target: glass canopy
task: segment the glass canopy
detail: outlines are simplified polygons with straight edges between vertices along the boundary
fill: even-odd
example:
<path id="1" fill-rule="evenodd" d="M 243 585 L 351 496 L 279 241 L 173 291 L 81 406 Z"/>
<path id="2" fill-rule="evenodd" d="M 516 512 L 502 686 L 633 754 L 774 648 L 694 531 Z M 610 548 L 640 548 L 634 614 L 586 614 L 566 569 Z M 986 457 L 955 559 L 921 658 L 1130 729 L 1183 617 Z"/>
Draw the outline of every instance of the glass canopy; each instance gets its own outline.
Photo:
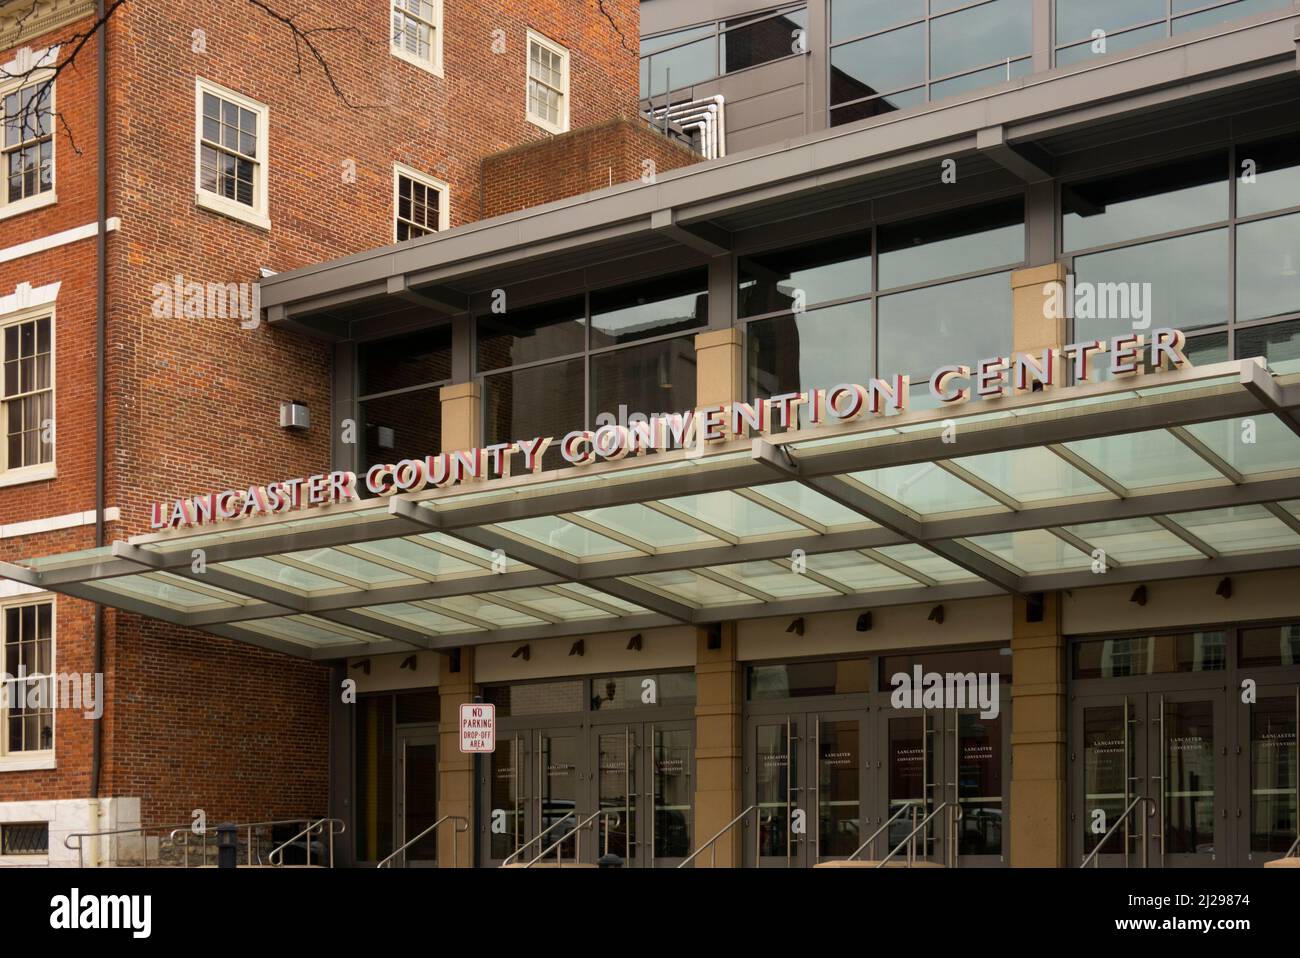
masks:
<path id="1" fill-rule="evenodd" d="M 1136 379 L 1113 381 L 871 420 L 573 469 L 327 507 L 308 514 L 136 537 L 107 548 L 0 564 L 1 577 L 313 659 L 655 626 L 1067 588 L 1300 565 L 1300 377 L 1274 378 L 1254 359 Z"/>

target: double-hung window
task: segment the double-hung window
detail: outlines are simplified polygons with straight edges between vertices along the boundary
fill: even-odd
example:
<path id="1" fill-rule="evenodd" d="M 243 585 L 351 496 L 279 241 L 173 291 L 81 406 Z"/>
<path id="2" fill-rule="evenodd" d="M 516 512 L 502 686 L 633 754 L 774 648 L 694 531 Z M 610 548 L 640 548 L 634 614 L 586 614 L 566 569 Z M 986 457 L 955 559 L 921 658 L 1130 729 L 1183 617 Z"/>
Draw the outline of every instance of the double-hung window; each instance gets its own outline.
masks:
<path id="1" fill-rule="evenodd" d="M 438 76 L 443 76 L 442 53 L 442 39 L 443 7 L 442 0 L 391 0 L 390 53 Z"/>
<path id="2" fill-rule="evenodd" d="M 52 317 L 47 315 L 6 322 L 0 319 L 0 463 L 0 480 L 47 472 L 54 459 L 54 422 Z"/>
<path id="3" fill-rule="evenodd" d="M 24 84 L 0 85 L 0 113 L 3 117 L 3 135 L 0 141 L 0 162 L 3 168 L 3 183 L 0 187 L 0 218 L 12 215 L 55 202 L 54 127 L 53 113 L 54 87 L 52 80 L 24 78 Z"/>
<path id="4" fill-rule="evenodd" d="M 395 240 L 399 242 L 412 239 L 449 228 L 449 188 L 447 183 L 427 176 L 401 164 L 394 164 L 394 179 Z"/>
<path id="5" fill-rule="evenodd" d="M 3 720 L 3 731 L 0 735 L 0 758 L 31 757 L 35 754 L 54 750 L 54 698 L 56 690 L 52 684 L 54 661 L 53 602 L 47 599 L 39 602 L 29 601 L 0 605 L 0 656 L 3 660 L 3 694 L 0 698 L 0 716 Z"/>
<path id="6" fill-rule="evenodd" d="M 563 133 L 569 129 L 569 52 L 564 48 L 529 29 L 527 60 L 527 120 L 553 133 Z"/>
<path id="7" fill-rule="evenodd" d="M 268 108 L 262 104 L 200 79 L 196 86 L 196 203 L 200 206 L 266 229 L 270 228 L 267 197 Z"/>

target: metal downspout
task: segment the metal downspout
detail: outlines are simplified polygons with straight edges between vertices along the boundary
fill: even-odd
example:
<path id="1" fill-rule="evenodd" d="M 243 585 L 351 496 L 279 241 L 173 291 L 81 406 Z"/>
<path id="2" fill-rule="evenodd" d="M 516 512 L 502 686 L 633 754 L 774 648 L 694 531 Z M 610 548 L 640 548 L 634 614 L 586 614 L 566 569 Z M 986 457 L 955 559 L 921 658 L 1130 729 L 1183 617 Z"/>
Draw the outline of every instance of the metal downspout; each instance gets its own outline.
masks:
<path id="1" fill-rule="evenodd" d="M 98 98 L 97 141 L 96 324 L 96 398 L 95 547 L 103 547 L 105 536 L 104 520 L 105 500 L 105 404 L 107 253 L 106 247 L 107 211 L 107 31 L 104 0 L 96 0 L 96 15 L 99 28 L 97 67 Z M 100 789 L 102 757 L 102 715 L 94 720 L 90 798 L 96 809 Z M 103 605 L 96 603 L 94 610 L 94 668 L 97 675 L 103 673 L 104 631 Z"/>

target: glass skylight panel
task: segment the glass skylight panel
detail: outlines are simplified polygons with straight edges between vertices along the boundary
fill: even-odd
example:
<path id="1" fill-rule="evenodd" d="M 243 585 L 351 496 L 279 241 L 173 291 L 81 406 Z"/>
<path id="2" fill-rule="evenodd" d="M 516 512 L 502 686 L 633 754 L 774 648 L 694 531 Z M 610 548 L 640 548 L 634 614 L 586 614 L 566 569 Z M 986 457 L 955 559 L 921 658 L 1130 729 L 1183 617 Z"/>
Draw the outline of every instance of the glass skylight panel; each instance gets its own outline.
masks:
<path id="1" fill-rule="evenodd" d="M 239 605 L 233 593 L 225 593 L 231 597 L 226 601 L 179 585 L 187 580 L 179 577 L 167 576 L 176 582 L 165 581 L 153 575 L 135 575 L 98 580 L 93 585 L 106 591 L 138 596 L 165 606 L 189 610 L 200 608 L 225 606 L 232 607 Z"/>
<path id="2" fill-rule="evenodd" d="M 363 614 L 374 614 L 383 616 L 419 630 L 434 634 L 449 634 L 470 631 L 481 631 L 478 627 L 427 608 L 408 603 L 391 603 L 357 610 Z"/>
<path id="3" fill-rule="evenodd" d="M 943 557 L 935 554 L 921 546 L 905 545 L 882 547 L 874 550 L 887 557 L 899 562 L 920 574 L 941 583 L 977 580 L 978 576 Z"/>
<path id="4" fill-rule="evenodd" d="M 998 533 L 970 538 L 966 541 L 991 554 L 1013 568 L 1029 573 L 1040 573 L 1070 571 L 1091 567 L 1092 558 L 1046 530 L 1036 529 L 1025 531 Z"/>
<path id="5" fill-rule="evenodd" d="M 921 516 L 984 509 L 1004 511 L 1004 507 L 972 485 L 961 480 L 931 462 L 926 462 L 851 473 L 851 477 Z"/>
<path id="6" fill-rule="evenodd" d="M 286 558 L 292 558 L 304 563 L 353 579 L 369 584 L 377 584 L 412 579 L 409 575 L 331 548 L 285 553 Z"/>
<path id="7" fill-rule="evenodd" d="M 1213 422 L 1198 423 L 1185 427 L 1187 431 L 1240 473 L 1250 476 L 1279 471 L 1300 471 L 1300 438 L 1286 428 L 1275 415 L 1256 415 Z"/>
<path id="8" fill-rule="evenodd" d="M 777 561 L 760 561 L 740 563 L 716 567 L 713 571 L 776 598 L 796 598 L 838 594 L 834 590 L 805 575 L 794 572 L 791 563 L 787 560 Z"/>
<path id="9" fill-rule="evenodd" d="M 649 586 L 675 598 L 680 599 L 697 606 L 705 607 L 741 603 L 751 603 L 757 601 L 753 596 L 687 570 L 651 573 L 625 580 L 633 584 Z"/>
<path id="10" fill-rule="evenodd" d="M 773 501 L 809 519 L 816 524 L 830 528 L 846 526 L 868 526 L 874 524 L 863 515 L 846 507 L 798 482 L 788 481 L 756 487 L 751 491 L 756 495 Z"/>
<path id="11" fill-rule="evenodd" d="M 611 613 L 545 589 L 537 588 L 523 588 L 488 595 L 500 595 L 503 599 L 554 617 L 567 621 L 577 621 L 589 619 L 610 617 Z"/>
<path id="12" fill-rule="evenodd" d="M 522 537 L 541 544 L 562 555 L 583 558 L 621 554 L 636 553 L 634 549 L 623 543 L 599 534 L 574 523 L 555 516 L 540 516 L 500 523 L 498 527 Z"/>
<path id="13" fill-rule="evenodd" d="M 412 538 L 427 542 L 432 548 L 445 550 L 454 554 L 458 553 L 475 557 L 481 560 L 485 566 L 491 567 L 494 557 L 493 552 L 466 540 L 459 539 L 443 533 L 436 533 L 418 534 Z M 511 569 L 517 571 L 516 563 L 512 560 L 510 564 Z"/>
<path id="14" fill-rule="evenodd" d="M 581 511 L 576 514 L 582 518 L 657 548 L 668 548 L 706 544 L 717 544 L 721 541 L 695 528 L 640 504 L 629 504 Z"/>
<path id="15" fill-rule="evenodd" d="M 1172 514 L 1170 518 L 1219 552 L 1226 554 L 1237 554 L 1285 548 L 1300 548 L 1300 535 L 1262 506 L 1250 505 L 1211 510 Z"/>
<path id="16" fill-rule="evenodd" d="M 238 573 L 272 584 L 301 592 L 323 592 L 347 590 L 351 587 L 341 582 L 264 557 L 254 557 L 245 559 L 225 561 L 212 567 Z"/>
<path id="17" fill-rule="evenodd" d="M 357 544 L 353 548 L 412 568 L 427 575 L 436 576 L 460 574 L 485 571 L 482 567 L 426 547 L 406 539 L 397 538 Z"/>
<path id="18" fill-rule="evenodd" d="M 1064 444 L 1069 449 L 1128 489 L 1141 489 L 1204 480 L 1226 480 L 1222 474 L 1166 430 L 1160 429 L 1136 433 L 1074 441 Z"/>
<path id="19" fill-rule="evenodd" d="M 615 608 L 626 614 L 643 614 L 647 612 L 645 608 L 634 604 L 616 596 L 610 595 L 590 587 L 582 583 L 572 582 L 563 585 L 563 590 L 586 599 L 590 599 L 598 604 Z"/>
<path id="20" fill-rule="evenodd" d="M 806 556 L 807 569 L 838 582 L 855 591 L 864 591 L 888 588 L 921 587 L 917 581 L 887 565 L 876 562 L 861 553 L 850 551 Z"/>
<path id="21" fill-rule="evenodd" d="M 662 500 L 663 504 L 684 513 L 741 539 L 774 534 L 790 534 L 808 531 L 805 527 L 731 492 L 722 491 L 688 495 Z"/>
<path id="22" fill-rule="evenodd" d="M 1150 518 L 1128 519 L 1082 524 L 1065 527 L 1066 531 L 1079 537 L 1095 548 L 1103 550 L 1107 557 L 1112 557 L 1123 564 L 1138 564 L 1160 561 L 1201 558 L 1203 554 Z"/>
<path id="23" fill-rule="evenodd" d="M 1043 447 L 1030 447 L 1020 449 L 952 459 L 954 464 L 992 485 L 1018 501 L 1028 503 L 1041 501 L 1082 497 L 1111 497 L 1110 493 L 1084 473 Z"/>
<path id="24" fill-rule="evenodd" d="M 361 641 L 381 641 L 380 636 L 343 626 L 327 625 L 310 616 L 286 616 L 272 619 L 256 620 L 239 623 L 241 628 L 296 642 L 317 646 L 349 644 Z"/>
<path id="25" fill-rule="evenodd" d="M 465 595 L 438 599 L 433 605 L 483 621 L 500 628 L 508 628 L 529 625 L 543 624 L 544 620 L 489 601 L 487 596 Z"/>

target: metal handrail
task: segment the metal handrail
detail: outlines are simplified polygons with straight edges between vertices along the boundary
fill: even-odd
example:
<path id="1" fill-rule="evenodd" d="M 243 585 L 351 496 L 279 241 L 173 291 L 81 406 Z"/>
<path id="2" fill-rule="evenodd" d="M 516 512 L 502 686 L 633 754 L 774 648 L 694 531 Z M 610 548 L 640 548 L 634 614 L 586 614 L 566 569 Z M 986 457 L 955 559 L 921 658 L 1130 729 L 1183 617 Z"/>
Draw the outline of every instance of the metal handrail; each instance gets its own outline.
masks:
<path id="1" fill-rule="evenodd" d="M 1293 857 L 1300 857 L 1300 834 L 1298 834 L 1296 840 L 1282 857 L 1283 859 Z"/>
<path id="2" fill-rule="evenodd" d="M 189 867 L 190 836 L 197 835 L 203 839 L 200 847 L 203 858 L 206 862 L 208 843 L 208 836 L 218 829 L 209 825 L 196 832 L 191 825 L 172 829 L 168 834 L 167 845 L 174 847 L 181 847 L 184 851 L 183 867 Z M 247 860 L 250 867 L 254 861 L 254 830 L 284 825 L 298 825 L 309 824 L 318 820 L 309 818 L 296 818 L 285 820 L 272 820 L 256 822 L 236 823 L 232 826 L 238 831 L 243 830 L 246 835 Z"/>
<path id="3" fill-rule="evenodd" d="M 282 867 L 284 850 L 300 838 L 307 837 L 307 865 L 311 862 L 310 836 L 324 833 L 328 824 L 328 867 L 333 868 L 334 852 L 334 836 L 346 832 L 346 825 L 342 820 L 333 818 L 323 818 L 311 823 L 305 828 L 277 847 L 268 856 L 268 863 L 273 867 Z M 335 825 L 340 826 L 336 831 Z"/>
<path id="4" fill-rule="evenodd" d="M 525 842 L 517 849 L 503 860 L 502 867 L 507 866 L 523 853 L 526 848 L 543 838 L 553 830 L 565 822 L 568 818 L 576 816 L 576 812 L 571 810 L 567 812 L 555 822 L 537 835 Z"/>
<path id="5" fill-rule="evenodd" d="M 964 813 L 959 803 L 945 801 L 923 818 L 901 842 L 875 866 L 879 868 L 884 867 L 889 860 L 912 841 L 914 837 L 921 831 L 937 816 L 946 810 L 951 809 L 955 814 L 952 820 L 953 824 L 961 820 Z M 949 847 L 948 852 L 950 859 L 953 855 L 953 849 Z M 909 857 L 909 868 L 914 858 L 914 854 Z M 913 804 L 904 808 L 915 808 Z"/>
<path id="6" fill-rule="evenodd" d="M 874 832 L 864 841 L 864 843 L 848 856 L 846 860 L 851 861 L 857 860 L 857 856 L 861 854 L 883 832 L 901 815 L 908 811 L 913 806 L 910 804 L 902 804 L 896 812 L 892 815 Z"/>
<path id="7" fill-rule="evenodd" d="M 716 850 L 715 843 L 748 815 L 751 811 L 755 811 L 760 807 L 756 804 L 748 807 L 732 820 L 676 867 L 683 868 L 689 864 L 706 849 L 713 849 L 711 856 L 711 867 L 716 867 Z M 758 832 L 756 820 L 756 834 Z M 756 851 L 758 846 L 756 841 Z M 758 861 L 756 856 L 756 866 Z"/>
<path id="8" fill-rule="evenodd" d="M 1099 854 L 1110 838 L 1120 826 L 1124 824 L 1135 809 L 1144 803 L 1150 806 L 1148 813 L 1141 818 L 1142 828 L 1142 868 L 1147 867 L 1149 850 L 1147 820 L 1156 813 L 1156 801 L 1148 796 L 1137 796 L 1130 804 L 1088 855 L 1084 857 L 1080 867 L 1085 869 L 1091 861 L 1094 867 L 1099 867 Z"/>
<path id="9" fill-rule="evenodd" d="M 557 851 L 556 858 L 557 865 L 561 862 L 561 856 L 560 849 L 565 841 L 575 836 L 575 862 L 581 861 L 581 831 L 589 826 L 598 818 L 612 816 L 614 820 L 613 827 L 617 827 L 621 820 L 621 816 L 617 810 L 604 809 L 596 812 L 579 822 L 568 832 L 563 835 L 540 853 L 537 857 L 526 863 L 524 867 L 529 868 L 543 859 L 553 850 Z M 608 824 L 605 831 L 605 852 L 608 853 L 609 827 Z"/>
<path id="10" fill-rule="evenodd" d="M 189 866 L 190 835 L 203 836 L 205 849 L 208 834 L 217 830 L 211 825 L 195 833 L 193 821 L 179 825 L 145 825 L 98 831 L 73 833 L 65 836 L 64 847 L 78 852 L 80 866 L 84 867 L 84 839 L 117 835 L 138 834 L 143 838 L 152 833 L 166 832 L 166 838 L 159 834 L 159 848 L 179 847 L 184 850 L 184 868 Z M 249 861 L 252 862 L 252 830 L 282 825 L 295 825 L 311 823 L 318 820 L 307 818 L 236 823 L 233 827 L 248 833 Z M 144 867 L 149 865 L 147 842 L 144 848 Z"/>
<path id="11" fill-rule="evenodd" d="M 452 852 L 452 867 L 457 868 L 457 843 L 454 835 L 469 832 L 469 822 L 467 818 L 462 816 L 449 814 L 443 816 L 414 837 L 406 841 L 391 854 L 377 864 L 376 868 L 390 867 L 392 861 L 409 847 L 413 845 L 438 828 L 444 823 L 450 820 L 456 823 L 453 829 Z M 464 824 L 463 828 L 458 826 Z"/>
<path id="12" fill-rule="evenodd" d="M 65 837 L 64 842 L 65 848 L 78 851 L 78 867 L 84 867 L 84 852 L 82 839 L 123 834 L 139 833 L 143 836 L 147 832 L 160 830 L 166 828 L 171 828 L 173 832 L 181 828 L 188 828 L 190 825 L 176 826 L 165 826 L 139 826 L 89 832 L 71 833 Z M 146 842 L 145 849 L 145 865 L 148 865 L 148 848 Z M 73 838 L 78 839 L 75 846 L 71 843 Z"/>

